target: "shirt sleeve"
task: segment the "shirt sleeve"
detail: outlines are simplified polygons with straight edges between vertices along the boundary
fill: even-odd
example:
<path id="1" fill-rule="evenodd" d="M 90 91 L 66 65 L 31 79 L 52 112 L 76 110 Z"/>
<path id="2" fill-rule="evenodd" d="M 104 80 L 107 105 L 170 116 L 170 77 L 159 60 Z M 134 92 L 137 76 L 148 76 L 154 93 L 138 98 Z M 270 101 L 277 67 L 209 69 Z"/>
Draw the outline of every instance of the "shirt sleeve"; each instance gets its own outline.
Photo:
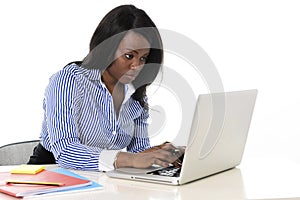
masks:
<path id="1" fill-rule="evenodd" d="M 140 116 L 134 120 L 134 133 L 132 139 L 130 143 L 127 147 L 127 151 L 135 153 L 143 151 L 146 149 L 151 148 L 150 144 L 150 140 L 148 134 L 148 126 L 149 110 L 143 108 L 143 110 Z"/>
<path id="2" fill-rule="evenodd" d="M 59 166 L 69 168 L 83 170 L 98 170 L 102 171 L 110 169 L 113 167 L 113 159 L 117 152 L 113 151 L 111 152 L 107 151 L 101 156 L 103 149 L 100 148 L 87 146 L 81 143 L 77 129 L 78 107 L 80 107 L 81 90 L 76 78 L 72 73 L 60 72 L 51 78 L 45 94 L 45 113 L 47 120 L 47 127 L 49 135 L 51 150 Z"/>

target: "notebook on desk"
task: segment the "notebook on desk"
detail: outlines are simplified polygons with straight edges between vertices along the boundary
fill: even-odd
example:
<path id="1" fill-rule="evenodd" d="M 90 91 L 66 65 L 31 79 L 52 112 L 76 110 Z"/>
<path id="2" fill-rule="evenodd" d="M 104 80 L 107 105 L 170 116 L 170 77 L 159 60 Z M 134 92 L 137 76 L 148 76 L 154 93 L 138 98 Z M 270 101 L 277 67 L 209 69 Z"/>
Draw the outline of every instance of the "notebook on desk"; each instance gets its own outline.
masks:
<path id="1" fill-rule="evenodd" d="M 199 95 L 196 102 L 192 124 L 189 132 L 189 137 L 182 164 L 180 168 L 172 166 L 168 168 L 164 168 L 156 166 L 147 169 L 121 168 L 106 172 L 109 177 L 126 179 L 176 185 L 180 185 L 218 173 L 222 172 L 235 167 L 240 164 L 243 154 L 249 129 L 257 94 L 257 90 L 247 90 L 241 91 L 218 93 Z"/>
<path id="2" fill-rule="evenodd" d="M 67 170 L 55 172 L 55 171 L 44 170 L 36 174 L 12 174 L 9 172 L 0 172 L 0 180 L 2 181 L 15 180 L 13 181 L 8 181 L 12 183 L 7 183 L 0 186 L 0 192 L 16 197 L 22 197 L 36 195 L 53 193 L 54 192 L 68 191 L 81 188 L 87 187 L 93 184 L 93 182 L 78 176 L 76 177 L 70 173 L 66 174 Z M 61 185 L 55 185 L 49 183 L 61 183 Z"/>

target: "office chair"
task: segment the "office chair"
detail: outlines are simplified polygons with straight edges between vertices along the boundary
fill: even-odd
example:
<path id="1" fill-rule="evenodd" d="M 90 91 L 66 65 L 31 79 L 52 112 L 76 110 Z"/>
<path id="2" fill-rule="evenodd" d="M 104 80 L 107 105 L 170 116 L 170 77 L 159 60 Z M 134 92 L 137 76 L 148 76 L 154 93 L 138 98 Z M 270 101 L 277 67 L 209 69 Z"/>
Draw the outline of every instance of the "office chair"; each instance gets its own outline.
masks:
<path id="1" fill-rule="evenodd" d="M 33 150 L 35 146 L 39 143 L 39 140 L 32 140 L 30 141 L 26 141 L 8 144 L 0 147 L 0 166 L 3 165 L 11 165 L 26 164 L 29 160 L 30 155 L 32 155 Z"/>

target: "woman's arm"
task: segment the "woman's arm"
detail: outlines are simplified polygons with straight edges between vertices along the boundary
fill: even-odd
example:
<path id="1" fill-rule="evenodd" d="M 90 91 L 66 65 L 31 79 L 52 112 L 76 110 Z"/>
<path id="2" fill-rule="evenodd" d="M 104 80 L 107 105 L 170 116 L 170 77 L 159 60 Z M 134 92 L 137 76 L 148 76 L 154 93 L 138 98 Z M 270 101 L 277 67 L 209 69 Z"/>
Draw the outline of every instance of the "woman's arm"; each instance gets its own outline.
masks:
<path id="1" fill-rule="evenodd" d="M 51 78 L 50 82 L 46 90 L 45 97 L 45 110 L 47 129 L 49 140 L 49 144 L 51 151 L 54 155 L 56 161 L 60 166 L 70 168 L 84 170 L 99 170 L 99 158 L 103 149 L 94 147 L 90 147 L 82 144 L 79 137 L 77 119 L 78 121 L 78 110 L 80 106 L 82 89 L 80 87 L 73 72 L 63 70 Z M 112 152 L 112 157 L 116 155 L 117 151 Z"/>
<path id="2" fill-rule="evenodd" d="M 147 121 L 149 117 L 149 110 L 143 110 L 142 114 L 138 118 L 134 120 L 134 134 L 131 143 L 128 145 L 127 150 L 129 152 L 120 152 L 116 155 L 114 165 L 115 168 L 125 167 L 144 168 L 149 167 L 154 164 L 166 167 L 178 159 L 184 152 L 181 151 L 175 154 L 174 153 L 175 148 L 171 143 L 167 142 L 157 146 L 153 147 L 150 146 L 150 141 L 148 135 L 148 123 Z"/>

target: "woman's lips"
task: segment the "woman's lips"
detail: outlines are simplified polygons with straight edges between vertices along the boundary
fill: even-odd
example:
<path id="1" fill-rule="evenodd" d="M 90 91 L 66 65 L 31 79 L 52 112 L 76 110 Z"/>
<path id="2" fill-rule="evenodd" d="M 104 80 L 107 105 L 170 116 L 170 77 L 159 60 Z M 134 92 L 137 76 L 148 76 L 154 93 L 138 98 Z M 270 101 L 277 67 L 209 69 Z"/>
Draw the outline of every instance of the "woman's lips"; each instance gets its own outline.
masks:
<path id="1" fill-rule="evenodd" d="M 124 75 L 130 78 L 134 78 L 132 79 L 136 78 L 137 74 L 126 74 Z"/>
<path id="2" fill-rule="evenodd" d="M 124 78 L 128 79 L 133 80 L 136 78 L 137 74 L 124 74 Z"/>

